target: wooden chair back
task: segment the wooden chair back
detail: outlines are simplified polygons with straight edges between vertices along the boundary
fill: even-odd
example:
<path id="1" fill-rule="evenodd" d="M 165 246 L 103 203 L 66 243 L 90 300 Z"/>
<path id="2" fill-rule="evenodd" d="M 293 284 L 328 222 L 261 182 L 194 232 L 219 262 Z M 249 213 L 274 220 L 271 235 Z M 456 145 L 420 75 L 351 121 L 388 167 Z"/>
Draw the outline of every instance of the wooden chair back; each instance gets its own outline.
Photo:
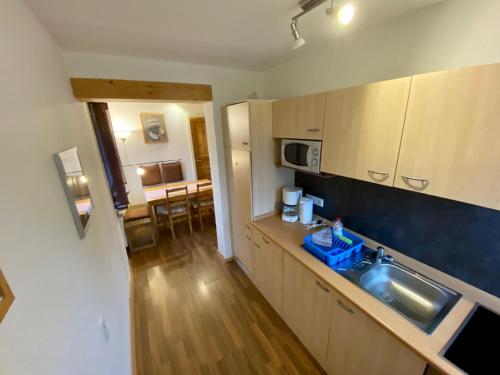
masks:
<path id="1" fill-rule="evenodd" d="M 213 200 L 213 195 L 212 182 L 206 182 L 202 183 L 197 183 L 197 187 L 196 198 L 198 202 L 202 202 L 211 201 Z"/>
<path id="2" fill-rule="evenodd" d="M 169 215 L 180 216 L 187 213 L 189 206 L 189 198 L 187 185 L 182 187 L 179 187 L 166 189 L 166 202 L 167 212 Z M 185 208 L 185 211 L 177 211 L 176 208 Z"/>
<path id="3" fill-rule="evenodd" d="M 189 198 L 187 185 L 186 186 L 178 187 L 166 189 L 166 202 L 167 212 L 171 230 L 172 236 L 175 240 L 175 235 L 173 219 L 181 217 L 185 217 L 189 225 L 190 232 L 192 233 L 192 229 Z"/>

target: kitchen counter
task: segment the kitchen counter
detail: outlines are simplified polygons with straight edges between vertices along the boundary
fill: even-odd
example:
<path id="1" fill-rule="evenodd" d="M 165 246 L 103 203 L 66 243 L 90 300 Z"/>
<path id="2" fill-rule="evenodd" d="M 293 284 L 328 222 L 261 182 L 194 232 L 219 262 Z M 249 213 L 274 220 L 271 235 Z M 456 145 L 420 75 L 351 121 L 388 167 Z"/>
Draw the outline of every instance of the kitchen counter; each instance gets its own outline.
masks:
<path id="1" fill-rule="evenodd" d="M 302 248 L 303 239 L 308 232 L 300 223 L 287 223 L 282 221 L 280 216 L 274 214 L 259 219 L 253 223 L 256 228 L 295 258 L 338 292 L 390 332 L 402 342 L 417 353 L 435 368 L 447 374 L 465 374 L 459 369 L 440 355 L 441 351 L 471 311 L 476 301 L 494 311 L 500 312 L 500 299 L 448 275 L 356 233 L 360 237 L 364 239 L 366 246 L 373 249 L 380 245 L 384 246 L 387 254 L 393 256 L 396 261 L 462 294 L 462 297 L 434 331 L 431 335 L 428 335 L 362 289 L 340 275 Z"/>

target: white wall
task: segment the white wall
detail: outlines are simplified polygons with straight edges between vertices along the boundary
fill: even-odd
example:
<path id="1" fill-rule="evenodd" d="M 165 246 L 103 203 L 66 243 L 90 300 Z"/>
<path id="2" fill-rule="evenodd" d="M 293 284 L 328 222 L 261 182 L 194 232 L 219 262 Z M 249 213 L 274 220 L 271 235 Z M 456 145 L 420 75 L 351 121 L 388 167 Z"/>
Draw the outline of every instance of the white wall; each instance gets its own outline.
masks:
<path id="1" fill-rule="evenodd" d="M 70 52 L 65 52 L 64 57 L 69 76 L 74 77 L 127 79 L 208 84 L 212 85 L 213 95 L 213 108 L 209 105 L 204 105 L 210 156 L 212 178 L 214 185 L 214 200 L 216 211 L 218 246 L 224 257 L 232 257 L 232 252 L 230 240 L 226 177 L 225 173 L 223 139 L 220 112 L 221 106 L 243 99 L 256 92 L 262 98 L 263 88 L 262 74 L 258 72 L 210 66 L 155 60 L 104 55 Z M 217 153 L 213 152 L 217 149 Z"/>
<path id="2" fill-rule="evenodd" d="M 83 105 L 73 99 L 59 49 L 20 0 L 0 0 L 0 43 L 2 54 L 0 61 L 0 159 L 2 163 L 0 193 L 1 214 L 0 219 L 0 265 L 16 297 L 10 310 L 0 325 L 0 374 L 11 375 L 56 374 L 60 375 L 117 374 L 130 374 L 129 299 L 129 270 L 117 220 L 114 214 L 95 140 Z M 82 164 L 88 176 L 90 190 L 96 207 L 85 240 L 79 239 L 52 157 L 54 153 L 77 145 Z M 110 342 L 106 341 L 97 323 L 100 316 L 104 316 L 110 329 Z"/>
<path id="3" fill-rule="evenodd" d="M 136 164 L 157 162 L 181 159 L 184 179 L 189 181 L 196 180 L 195 162 L 191 138 L 189 119 L 188 115 L 181 105 L 161 103 L 113 102 L 108 104 L 109 112 L 114 130 L 119 131 L 127 130 L 133 132 L 125 145 L 119 138 L 116 141 L 122 164 Z M 144 141 L 140 114 L 144 112 L 164 113 L 165 118 L 168 142 L 156 144 L 146 144 Z M 140 195 L 142 191 L 141 179 L 134 176 L 136 167 L 126 167 L 127 186 L 130 191 L 129 198 L 131 204 L 145 203 L 144 194 Z M 193 108 L 198 112 L 203 113 L 203 106 L 198 104 L 199 109 Z"/>
<path id="4" fill-rule="evenodd" d="M 449 0 L 414 13 L 400 17 L 388 23 L 355 33 L 351 35 L 347 32 L 340 36 L 335 36 L 333 42 L 309 53 L 268 70 L 264 73 L 265 93 L 268 98 L 277 98 L 305 94 L 438 70 L 491 63 L 500 62 L 500 23 L 498 19 L 500 12 L 500 0 Z"/>

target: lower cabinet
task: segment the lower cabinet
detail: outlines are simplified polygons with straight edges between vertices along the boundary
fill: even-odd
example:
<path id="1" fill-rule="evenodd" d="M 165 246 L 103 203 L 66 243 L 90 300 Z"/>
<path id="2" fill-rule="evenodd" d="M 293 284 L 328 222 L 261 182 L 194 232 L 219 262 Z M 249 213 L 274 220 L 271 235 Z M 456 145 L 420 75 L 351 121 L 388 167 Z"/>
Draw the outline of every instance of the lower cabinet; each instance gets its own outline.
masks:
<path id="1" fill-rule="evenodd" d="M 327 355 L 328 341 L 328 336 L 330 323 L 332 303 L 331 290 L 326 284 L 303 265 L 290 255 L 286 253 L 284 255 L 284 285 L 283 316 L 286 322 L 305 346 L 318 362 L 324 368 Z"/>
<path id="2" fill-rule="evenodd" d="M 283 295 L 283 250 L 261 232 L 254 228 L 253 233 L 255 265 L 254 276 L 254 281 L 257 287 L 277 312 L 282 313 Z"/>
<path id="3" fill-rule="evenodd" d="M 327 359 L 325 368 L 329 375 L 386 375 L 390 374 L 407 375 L 423 375 L 426 367 L 425 361 L 365 314 L 335 292 L 332 295 L 331 320 L 330 333 Z"/>
<path id="4" fill-rule="evenodd" d="M 254 263 L 253 282 L 273 307 L 283 318 L 291 329 L 307 349 L 329 375 L 424 375 L 427 363 L 418 355 L 322 280 L 295 258 L 282 249 L 256 228 L 252 230 Z"/>
<path id="5" fill-rule="evenodd" d="M 237 223 L 238 228 L 236 232 L 239 239 L 235 247 L 235 251 L 236 255 L 245 268 L 250 277 L 254 277 L 255 265 L 255 258 L 253 242 L 252 237 L 252 232 L 250 224 L 246 223 L 242 224 L 241 223 Z"/>
<path id="6" fill-rule="evenodd" d="M 232 239 L 234 252 L 237 258 L 251 277 L 253 276 L 254 268 L 254 259 L 251 220 L 252 222 L 251 201 L 251 165 L 249 152 L 235 149 L 225 149 L 228 185 Z"/>

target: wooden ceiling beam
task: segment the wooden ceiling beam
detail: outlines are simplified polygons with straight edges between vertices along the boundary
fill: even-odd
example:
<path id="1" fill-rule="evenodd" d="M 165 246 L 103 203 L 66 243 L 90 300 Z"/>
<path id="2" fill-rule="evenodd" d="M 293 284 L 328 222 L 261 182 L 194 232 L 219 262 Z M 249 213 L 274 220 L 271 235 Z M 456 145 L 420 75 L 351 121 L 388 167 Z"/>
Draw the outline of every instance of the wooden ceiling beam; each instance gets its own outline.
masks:
<path id="1" fill-rule="evenodd" d="M 212 101 L 212 90 L 211 85 L 199 84 L 141 81 L 106 79 L 71 78 L 71 84 L 75 98 L 81 101 L 91 102 L 94 101 L 151 101 L 174 102 L 189 102 L 196 103 Z"/>

